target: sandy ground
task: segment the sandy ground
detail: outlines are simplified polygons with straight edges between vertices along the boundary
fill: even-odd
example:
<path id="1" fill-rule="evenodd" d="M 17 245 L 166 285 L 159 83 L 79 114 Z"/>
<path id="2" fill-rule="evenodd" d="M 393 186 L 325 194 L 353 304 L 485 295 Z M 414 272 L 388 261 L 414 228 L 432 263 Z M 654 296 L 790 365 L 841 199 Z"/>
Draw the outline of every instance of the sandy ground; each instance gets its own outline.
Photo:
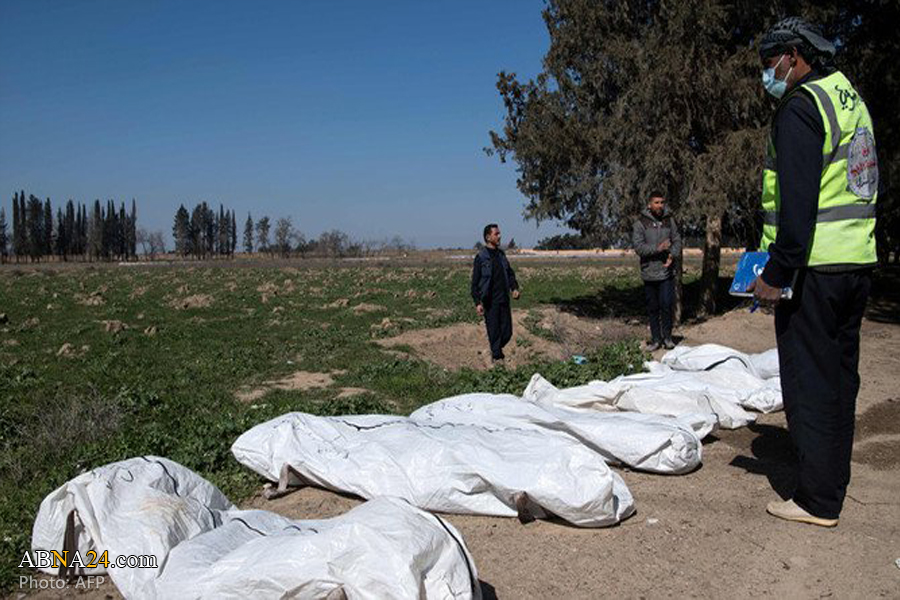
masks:
<path id="1" fill-rule="evenodd" d="M 702 468 L 688 475 L 667 477 L 626 471 L 622 475 L 636 498 L 637 514 L 617 527 L 588 531 L 545 520 L 523 525 L 514 519 L 449 515 L 449 519 L 463 534 L 477 564 L 485 598 L 586 598 L 609 597 L 650 598 L 677 596 L 730 597 L 853 598 L 900 597 L 900 504 L 900 326 L 866 320 L 862 329 L 861 368 L 862 383 L 858 403 L 858 428 L 854 454 L 853 477 L 839 527 L 829 530 L 781 521 L 765 515 L 765 503 L 791 490 L 791 448 L 782 413 L 762 416 L 754 427 L 720 432 L 706 441 Z M 772 316 L 736 311 L 681 330 L 685 343 L 723 342 L 752 353 L 774 346 Z M 253 497 L 245 505 L 269 509 L 297 519 L 334 516 L 357 504 L 357 500 L 310 487 L 273 501 Z M 116 592 L 110 585 L 92 595 L 99 598 Z"/>
<path id="2" fill-rule="evenodd" d="M 555 308 L 546 307 L 526 310 L 513 309 L 513 338 L 504 349 L 506 367 L 513 368 L 542 359 L 563 360 L 575 354 L 581 354 L 600 344 L 644 335 L 645 326 L 622 320 L 581 318 Z M 484 323 L 460 323 L 438 328 L 408 331 L 394 337 L 378 340 L 378 344 L 386 348 L 404 347 L 411 349 L 413 355 L 452 370 L 462 368 L 485 369 L 493 367 Z"/>

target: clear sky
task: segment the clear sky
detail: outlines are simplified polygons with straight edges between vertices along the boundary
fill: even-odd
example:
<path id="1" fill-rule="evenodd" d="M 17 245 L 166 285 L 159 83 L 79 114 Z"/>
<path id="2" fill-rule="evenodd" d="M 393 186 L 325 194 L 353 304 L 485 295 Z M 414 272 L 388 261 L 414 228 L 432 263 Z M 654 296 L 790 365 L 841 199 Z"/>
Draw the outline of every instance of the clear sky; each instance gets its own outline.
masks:
<path id="1" fill-rule="evenodd" d="M 180 202 L 190 207 L 200 200 L 236 209 L 240 225 L 248 215 L 290 216 L 307 238 L 336 227 L 359 239 L 377 239 L 399 234 L 423 247 L 473 245 L 486 221 L 499 221 L 505 237 L 525 246 L 564 230 L 555 224 L 523 221 L 524 199 L 515 186 L 515 169 L 482 151 L 489 143 L 488 130 L 501 128 L 504 109 L 495 87 L 497 73 L 505 69 L 525 78 L 536 76 L 549 43 L 538 0 L 371 1 L 359 0 L 232 1 L 164 0 L 0 0 L 0 197 L 9 217 L 12 194 L 19 189 L 53 201 L 54 211 L 61 201 L 138 200 L 138 226 L 171 234 L 173 214 Z"/>

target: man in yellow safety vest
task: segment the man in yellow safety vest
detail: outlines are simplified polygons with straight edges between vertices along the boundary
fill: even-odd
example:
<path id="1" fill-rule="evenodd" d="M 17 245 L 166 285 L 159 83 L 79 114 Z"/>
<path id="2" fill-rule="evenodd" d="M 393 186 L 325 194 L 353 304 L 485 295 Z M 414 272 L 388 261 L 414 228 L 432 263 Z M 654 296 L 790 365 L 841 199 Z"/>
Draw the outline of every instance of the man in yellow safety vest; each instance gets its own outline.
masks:
<path id="1" fill-rule="evenodd" d="M 794 16 L 776 23 L 759 44 L 765 90 L 780 100 L 772 122 L 763 175 L 762 205 L 764 217 L 762 249 L 769 252 L 769 263 L 751 287 L 758 302 L 775 307 L 775 322 L 783 397 L 788 425 L 799 461 L 796 491 L 788 500 L 768 503 L 767 512 L 782 519 L 829 527 L 837 525 L 849 479 L 857 393 L 860 326 L 869 293 L 871 268 L 876 264 L 875 211 L 878 189 L 878 166 L 873 128 L 866 104 L 845 76 L 830 65 L 836 49 L 817 27 Z M 782 301 L 782 289 L 792 287 L 792 299 Z"/>

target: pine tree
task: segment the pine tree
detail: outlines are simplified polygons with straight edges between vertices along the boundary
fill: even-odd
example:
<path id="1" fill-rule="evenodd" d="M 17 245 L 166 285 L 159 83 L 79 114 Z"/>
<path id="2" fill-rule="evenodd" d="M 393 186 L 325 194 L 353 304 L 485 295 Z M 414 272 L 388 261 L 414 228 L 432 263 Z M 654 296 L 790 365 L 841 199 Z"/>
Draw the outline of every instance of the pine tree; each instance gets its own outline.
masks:
<path id="1" fill-rule="evenodd" d="M 254 224 L 250 213 L 249 212 L 245 224 L 243 238 L 244 251 L 250 255 L 253 251 L 253 238 Z"/>
<path id="2" fill-rule="evenodd" d="M 6 264 L 9 252 L 8 245 L 8 240 L 6 216 L 5 209 L 0 206 L 0 261 Z"/>

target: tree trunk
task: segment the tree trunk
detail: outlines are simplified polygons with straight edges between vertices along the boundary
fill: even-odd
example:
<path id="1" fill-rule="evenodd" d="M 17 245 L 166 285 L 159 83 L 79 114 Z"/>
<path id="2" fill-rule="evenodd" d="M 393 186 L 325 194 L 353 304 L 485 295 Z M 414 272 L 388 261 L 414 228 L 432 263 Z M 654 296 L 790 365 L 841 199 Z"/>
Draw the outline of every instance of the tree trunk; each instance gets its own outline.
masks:
<path id="1" fill-rule="evenodd" d="M 674 294 L 673 319 L 673 324 L 678 324 L 682 322 L 683 314 L 683 289 L 682 285 L 683 265 L 683 248 L 678 256 L 674 257 Z"/>
<path id="2" fill-rule="evenodd" d="M 705 241 L 703 254 L 698 314 L 704 316 L 713 313 L 716 309 L 717 284 L 721 257 L 722 216 L 717 214 L 707 216 L 705 231 Z"/>

